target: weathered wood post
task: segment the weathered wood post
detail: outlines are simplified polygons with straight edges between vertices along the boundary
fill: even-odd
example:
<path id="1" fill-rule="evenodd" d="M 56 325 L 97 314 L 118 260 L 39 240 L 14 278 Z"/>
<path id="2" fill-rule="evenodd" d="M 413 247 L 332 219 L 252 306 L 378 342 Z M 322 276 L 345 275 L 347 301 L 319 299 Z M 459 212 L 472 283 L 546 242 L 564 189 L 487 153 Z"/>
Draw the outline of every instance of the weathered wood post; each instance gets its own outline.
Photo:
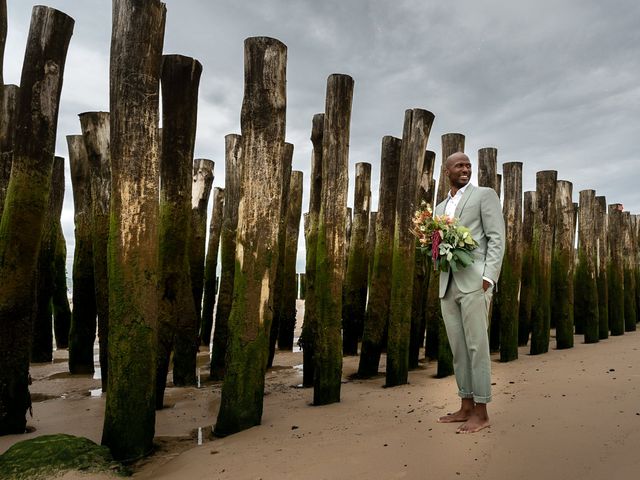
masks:
<path id="1" fill-rule="evenodd" d="M 368 270 L 367 277 L 367 282 L 368 288 L 371 281 L 371 277 L 373 269 L 373 260 L 375 251 L 376 237 L 376 229 L 375 229 L 377 213 L 376 211 L 371 211 L 369 215 L 369 223 L 367 229 L 366 249 Z M 363 332 L 364 330 L 364 322 L 363 324 Z M 365 317 L 366 315 L 366 308 L 365 310 Z"/>
<path id="2" fill-rule="evenodd" d="M 597 234 L 595 230 L 595 219 L 596 203 L 594 190 L 580 190 L 578 217 L 578 244 L 577 263 L 575 271 L 575 315 L 580 328 L 576 328 L 576 333 L 583 333 L 585 343 L 594 343 L 599 341 L 599 312 L 597 282 Z"/>
<path id="3" fill-rule="evenodd" d="M 607 269 L 609 261 L 609 252 L 607 232 L 608 228 L 607 221 L 607 214 L 606 197 L 602 196 L 595 196 L 596 205 L 594 225 L 596 238 L 597 268 L 598 308 L 599 339 L 607 339 L 609 335 L 608 292 L 608 280 Z"/>
<path id="4" fill-rule="evenodd" d="M 26 424 L 25 414 L 31 404 L 29 390 L 29 357 L 35 287 L 35 272 L 49 194 L 53 161 L 59 103 L 67 51 L 74 24 L 74 20 L 59 11 L 37 5 L 33 10 L 23 65 L 16 121 L 12 169 L 0 225 L 0 337 L 0 434 L 24 433 Z"/>
<path id="5" fill-rule="evenodd" d="M 293 345 L 296 320 L 296 300 L 297 294 L 296 271 L 297 249 L 302 206 L 303 184 L 303 171 L 292 171 L 290 180 L 285 213 L 285 228 L 286 226 L 284 256 L 283 285 L 278 336 L 278 349 L 283 350 L 293 350 Z"/>
<path id="6" fill-rule="evenodd" d="M 437 377 L 442 378 L 453 374 L 453 358 L 441 312 L 439 294 L 439 279 L 435 271 L 429 286 L 428 297 L 427 338 L 431 332 L 437 332 L 437 342 L 438 346 L 437 359 Z M 441 136 L 442 152 L 442 160 L 435 204 L 437 205 L 446 199 L 450 190 L 450 186 L 448 178 L 445 174 L 445 167 L 447 157 L 456 152 L 464 152 L 465 139 L 464 135 L 457 133 L 448 133 Z M 429 329 L 429 323 L 433 323 L 431 329 Z M 429 337 L 426 342 L 430 342 Z"/>
<path id="7" fill-rule="evenodd" d="M 500 329 L 500 361 L 506 362 L 518 359 L 518 337 L 519 297 L 522 268 L 522 162 L 511 162 L 503 164 L 504 195 L 503 208 L 503 215 L 506 229 L 505 240 L 505 252 L 498 287 L 500 294 L 500 302 L 496 312 Z"/>
<path id="8" fill-rule="evenodd" d="M 553 246 L 553 238 L 556 218 L 555 199 L 557 176 L 557 172 L 552 170 L 536 172 L 536 213 L 534 225 L 533 251 L 534 265 L 533 269 L 537 284 L 531 319 L 531 346 L 530 351 L 531 355 L 545 353 L 549 349 L 551 305 L 551 269 Z"/>
<path id="9" fill-rule="evenodd" d="M 392 255 L 396 208 L 398 179 L 402 141 L 392 136 L 386 136 L 382 138 L 381 157 L 381 169 L 379 186 L 378 209 L 376 220 L 376 241 L 374 255 L 372 259 L 373 267 L 369 291 L 369 298 L 366 310 L 361 353 L 359 363 L 358 376 L 362 378 L 369 378 L 377 375 L 381 354 L 384 346 L 383 341 L 386 335 L 389 315 L 389 306 L 391 287 L 391 279 L 389 273 L 392 267 Z"/>
<path id="10" fill-rule="evenodd" d="M 273 291 L 278 255 L 278 228 L 280 216 L 286 113 L 286 46 L 277 40 L 265 37 L 255 37 L 245 40 L 245 89 L 241 117 L 242 143 L 242 173 L 240 203 L 238 209 L 237 244 L 233 302 L 229 320 L 229 335 L 225 381 L 222 388 L 221 402 L 214 434 L 224 436 L 259 424 L 262 416 L 265 372 L 269 353 L 269 338 L 273 307 Z"/>
<path id="11" fill-rule="evenodd" d="M 623 259 L 624 295 L 624 312 L 625 332 L 636 331 L 637 314 L 636 309 L 636 290 L 634 265 L 634 252 L 637 247 L 634 243 L 630 212 L 626 211 L 622 214 L 623 236 Z"/>
<path id="12" fill-rule="evenodd" d="M 371 183 L 371 163 L 361 162 L 356 164 L 355 190 L 353 212 L 353 220 L 349 245 L 347 266 L 344 290 L 344 302 L 342 312 L 343 334 L 343 355 L 358 355 L 358 341 L 362 334 L 366 304 L 367 291 L 368 269 L 366 247 L 366 241 L 370 207 L 371 193 L 370 189 Z"/>
<path id="13" fill-rule="evenodd" d="M 67 251 L 65 238 L 63 232 L 60 220 L 59 220 L 56 227 L 57 233 L 56 249 L 54 255 L 54 272 L 52 305 L 54 320 L 54 334 L 57 349 L 63 349 L 68 348 L 69 332 L 71 321 L 71 311 L 68 296 L 66 263 Z"/>
<path id="14" fill-rule="evenodd" d="M 315 286 L 315 302 L 317 327 L 315 341 L 314 404 L 319 406 L 340 401 L 342 363 L 341 319 L 342 313 L 342 294 L 345 270 L 346 256 L 345 243 L 347 238 L 345 220 L 347 213 L 348 167 L 350 126 L 354 81 L 349 75 L 333 74 L 328 77 L 327 83 L 322 150 L 322 184 L 318 231 Z"/>
<path id="15" fill-rule="evenodd" d="M 556 184 L 556 218 L 552 262 L 551 280 L 552 284 L 551 291 L 551 323 L 555 325 L 556 331 L 556 348 L 561 349 L 573 347 L 574 321 L 574 259 L 575 255 L 574 248 L 575 239 L 574 206 L 572 199 L 572 183 L 560 179 Z M 597 292 L 593 293 L 597 298 Z"/>
<path id="16" fill-rule="evenodd" d="M 493 188 L 499 196 L 500 192 L 500 185 L 498 181 L 497 149 L 493 147 L 486 147 L 478 150 L 478 186 Z M 489 316 L 490 322 L 489 333 L 490 351 L 495 352 L 500 351 L 500 336 L 501 330 L 499 322 L 501 316 L 499 311 L 499 307 L 501 292 L 499 288 L 494 291 L 489 310 Z"/>
<path id="17" fill-rule="evenodd" d="M 414 253 L 415 257 L 415 264 L 412 299 L 410 344 L 409 351 L 409 368 L 414 369 L 418 367 L 419 359 L 419 350 L 424 345 L 426 324 L 426 301 L 428 285 L 431 273 L 427 255 L 417 248 Z M 435 182 L 433 178 L 435 166 L 435 152 L 426 150 L 422 172 L 420 172 L 419 189 L 416 207 L 424 200 L 432 206 L 435 193 Z"/>
<path id="18" fill-rule="evenodd" d="M 159 266 L 158 347 L 156 382 L 156 409 L 162 409 L 170 358 L 173 350 L 173 381 L 176 386 L 196 385 L 196 366 L 198 323 L 190 272 L 190 262 L 199 264 L 202 242 L 192 242 L 186 231 L 201 236 L 202 216 L 206 227 L 206 205 L 212 174 L 212 162 L 205 160 L 193 162 L 197 117 L 197 106 L 199 85 L 202 69 L 201 63 L 192 58 L 179 55 L 163 55 L 161 75 L 163 126 L 161 135 L 159 233 Z M 203 189 L 193 193 L 194 185 Z"/>
<path id="19" fill-rule="evenodd" d="M 636 307 L 637 321 L 640 321 L 640 249 L 639 245 L 640 239 L 640 215 L 636 214 L 631 216 L 632 224 L 633 246 L 631 255 L 632 267 L 635 277 Z"/>
<path id="20" fill-rule="evenodd" d="M 224 376 L 226 351 L 229 332 L 228 323 L 233 297 L 236 250 L 236 239 L 238 219 L 238 208 L 240 200 L 240 190 L 242 159 L 242 139 L 240 135 L 228 133 L 225 137 L 225 182 L 223 216 L 223 222 L 220 237 L 220 246 L 221 268 L 215 317 L 215 324 L 212 341 L 210 371 L 210 380 L 222 380 Z"/>
<path id="21" fill-rule="evenodd" d="M 90 170 L 89 161 L 83 135 L 68 135 L 67 139 L 74 204 L 75 240 L 73 268 L 72 276 L 73 282 L 73 306 L 69 338 L 69 371 L 73 374 L 88 374 L 94 372 L 93 348 L 95 339 L 97 309 L 96 304 L 92 234 L 92 212 Z"/>
<path id="22" fill-rule="evenodd" d="M 612 336 L 622 335 L 625 331 L 624 276 L 624 267 L 622 235 L 623 235 L 622 204 L 617 203 L 608 205 L 608 238 L 610 257 L 609 256 L 608 277 L 609 283 L 608 296 L 609 300 L 608 307 L 610 332 Z"/>
<path id="23" fill-rule="evenodd" d="M 518 328 L 518 346 L 526 346 L 529 340 L 529 336 L 531 331 L 531 316 L 532 308 L 535 296 L 536 284 L 535 276 L 533 273 L 533 234 L 535 218 L 536 204 L 536 191 L 525 191 L 523 197 L 522 251 L 522 272 L 520 292 L 520 298 Z"/>
<path id="24" fill-rule="evenodd" d="M 93 276 L 95 288 L 96 308 L 98 319 L 99 356 L 101 373 L 101 381 L 103 393 L 107 391 L 108 381 L 108 346 L 109 302 L 108 265 L 108 244 L 111 183 L 110 148 L 110 116 L 108 112 L 86 112 L 79 115 L 89 165 L 91 206 L 91 236 L 93 260 Z"/>
<path id="25" fill-rule="evenodd" d="M 411 232 L 413 215 L 416 206 L 427 143 L 434 116 L 431 112 L 420 109 L 405 110 L 402 146 L 398 176 L 398 185 L 392 259 L 392 270 L 387 351 L 386 386 L 394 386 L 407 383 L 408 377 L 411 312 L 415 258 L 416 240 Z"/>
<path id="26" fill-rule="evenodd" d="M 213 195 L 213 207 L 212 214 L 209 226 L 209 238 L 207 252 L 205 262 L 203 302 L 202 317 L 199 336 L 201 345 L 209 346 L 211 340 L 211 336 L 213 324 L 213 315 L 215 303 L 217 283 L 216 278 L 217 264 L 223 216 L 224 199 L 225 193 L 223 188 L 215 187 Z"/>
<path id="27" fill-rule="evenodd" d="M 324 122 L 324 113 L 318 113 L 313 116 L 312 123 L 311 137 L 312 146 L 309 203 L 308 211 L 305 215 L 305 232 L 306 248 L 305 271 L 305 310 L 301 335 L 299 343 L 303 350 L 303 377 L 302 386 L 309 387 L 314 385 L 315 365 L 315 348 L 317 333 L 317 313 L 315 280 L 316 276 L 316 263 L 318 240 L 318 231 L 321 202 L 322 181 L 323 177 L 322 170 L 323 166 L 322 157 Z"/>
<path id="28" fill-rule="evenodd" d="M 34 314 L 31 358 L 31 362 L 52 362 L 53 354 L 52 301 L 54 285 L 54 277 L 55 273 L 54 266 L 56 244 L 58 240 L 58 229 L 64 196 L 64 158 L 55 156 L 48 205 L 38 259 L 36 287 L 36 302 Z"/>
<path id="29" fill-rule="evenodd" d="M 19 87 L 12 85 L 4 85 L 0 90 L 0 217 L 2 214 L 10 177 L 13 154 L 16 123 L 16 116 L 18 109 L 19 91 Z"/>
<path id="30" fill-rule="evenodd" d="M 305 300 L 306 284 L 306 276 L 304 273 L 300 273 L 298 277 L 299 281 L 299 292 L 298 299 L 303 300 Z"/>
<path id="31" fill-rule="evenodd" d="M 161 1 L 114 0 L 111 49 L 110 86 L 110 137 L 112 182 L 110 219 L 108 276 L 109 284 L 109 375 L 102 443 L 108 446 L 116 459 L 133 460 L 151 452 L 155 428 L 155 385 L 157 354 L 158 302 L 158 265 L 159 169 L 160 165 L 159 138 L 159 82 L 161 71 L 166 9 Z"/>
<path id="32" fill-rule="evenodd" d="M 197 318 L 196 329 L 200 324 L 204 279 L 204 271 L 207 223 L 207 209 L 214 178 L 214 161 L 207 159 L 194 159 L 193 165 L 192 208 L 192 224 L 189 237 L 190 249 L 189 257 L 191 282 L 194 302 L 196 309 Z"/>
<path id="33" fill-rule="evenodd" d="M 274 282 L 273 299 L 273 313 L 271 326 L 271 330 L 269 336 L 269 354 L 267 368 L 272 368 L 278 337 L 280 320 L 282 313 L 282 303 L 284 284 L 284 271 L 286 240 L 286 218 L 293 157 L 294 149 L 294 145 L 290 143 L 285 143 L 283 152 L 283 169 L 281 182 L 282 184 L 282 194 L 280 206 L 280 216 L 278 228 L 278 260 Z"/>

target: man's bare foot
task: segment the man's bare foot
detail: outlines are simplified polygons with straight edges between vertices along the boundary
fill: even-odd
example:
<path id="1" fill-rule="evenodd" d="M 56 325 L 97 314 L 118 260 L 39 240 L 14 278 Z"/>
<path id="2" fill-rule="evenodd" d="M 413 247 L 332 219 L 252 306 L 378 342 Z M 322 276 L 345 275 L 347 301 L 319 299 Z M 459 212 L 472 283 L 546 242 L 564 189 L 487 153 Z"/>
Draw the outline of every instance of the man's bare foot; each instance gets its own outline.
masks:
<path id="1" fill-rule="evenodd" d="M 445 416 L 443 416 L 438 419 L 438 423 L 445 423 L 466 422 L 470 417 L 472 411 L 466 410 L 461 409 L 453 413 L 449 413 Z"/>
<path id="2" fill-rule="evenodd" d="M 490 426 L 490 422 L 487 415 L 480 415 L 475 410 L 471 414 L 466 422 L 457 429 L 456 433 L 466 434 L 471 433 L 475 433 L 481 430 Z"/>

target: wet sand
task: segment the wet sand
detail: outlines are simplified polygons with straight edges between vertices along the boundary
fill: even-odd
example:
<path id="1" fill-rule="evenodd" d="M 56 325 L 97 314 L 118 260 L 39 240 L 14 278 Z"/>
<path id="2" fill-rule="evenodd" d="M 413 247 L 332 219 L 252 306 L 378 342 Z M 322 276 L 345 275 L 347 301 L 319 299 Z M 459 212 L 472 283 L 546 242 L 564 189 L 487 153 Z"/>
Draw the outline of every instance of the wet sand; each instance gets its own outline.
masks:
<path id="1" fill-rule="evenodd" d="M 454 377 L 435 379 L 435 363 L 424 363 L 409 375 L 410 384 L 385 390 L 383 376 L 365 381 L 348 379 L 357 369 L 357 357 L 344 358 L 342 401 L 337 405 L 311 407 L 312 390 L 295 388 L 301 381 L 301 352 L 277 353 L 274 369 L 268 372 L 262 425 L 220 440 L 209 437 L 220 399 L 220 384 L 204 382 L 200 388 L 168 388 L 165 403 L 168 407 L 157 413 L 157 453 L 136 466 L 135 479 L 355 479 L 489 478 L 540 479 L 635 479 L 640 468 L 640 456 L 636 454 L 640 439 L 640 331 L 586 346 L 577 335 L 573 350 L 553 350 L 541 356 L 528 356 L 528 349 L 521 347 L 519 360 L 505 364 L 493 361 L 494 401 L 489 405 L 492 427 L 471 435 L 454 434 L 458 424 L 438 424 L 436 418 L 458 407 Z M 37 430 L 25 435 L 0 437 L 0 453 L 21 439 L 51 433 L 69 433 L 100 441 L 105 399 L 90 392 L 99 388 L 99 380 L 66 374 L 65 352 L 56 352 L 57 363 L 32 366 L 34 405 L 34 417 L 27 422 Z M 202 379 L 206 377 L 208 352 L 200 352 Z M 100 477 L 72 473 L 62 477 L 68 480 Z M 198 427 L 202 434 L 202 445 L 198 447 Z"/>

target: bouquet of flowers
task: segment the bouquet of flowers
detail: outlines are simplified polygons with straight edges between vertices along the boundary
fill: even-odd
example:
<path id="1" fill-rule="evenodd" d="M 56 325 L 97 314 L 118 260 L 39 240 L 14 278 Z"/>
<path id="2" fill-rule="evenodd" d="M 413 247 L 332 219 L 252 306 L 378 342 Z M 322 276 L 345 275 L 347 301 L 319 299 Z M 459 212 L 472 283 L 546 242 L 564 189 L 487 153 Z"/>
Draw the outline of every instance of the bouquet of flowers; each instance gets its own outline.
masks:
<path id="1" fill-rule="evenodd" d="M 477 242 L 473 239 L 469 229 L 459 224 L 458 219 L 444 215 L 434 216 L 431 206 L 427 202 L 422 201 L 419 209 L 414 213 L 412 233 L 418 238 L 419 246 L 422 252 L 430 252 L 435 271 L 446 271 L 450 269 L 454 272 L 467 267 L 473 263 L 473 258 L 470 252 L 478 246 Z"/>

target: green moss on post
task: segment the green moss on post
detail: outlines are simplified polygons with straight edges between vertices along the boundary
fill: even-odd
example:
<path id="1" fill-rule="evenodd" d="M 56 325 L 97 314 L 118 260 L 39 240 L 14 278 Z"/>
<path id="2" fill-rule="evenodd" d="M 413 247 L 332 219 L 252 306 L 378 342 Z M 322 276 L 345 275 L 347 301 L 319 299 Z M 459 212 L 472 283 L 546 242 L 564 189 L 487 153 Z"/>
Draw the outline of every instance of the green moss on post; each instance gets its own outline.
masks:
<path id="1" fill-rule="evenodd" d="M 598 310 L 599 339 L 607 339 L 609 335 L 608 290 L 608 275 L 609 251 L 607 237 L 607 230 L 606 197 L 597 195 L 596 200 L 595 223 L 594 223 L 597 239 L 597 256 L 598 260 L 597 269 Z"/>
<path id="2" fill-rule="evenodd" d="M 609 282 L 608 295 L 609 302 L 608 307 L 610 332 L 612 336 L 623 335 L 625 330 L 624 276 L 623 243 L 622 238 L 624 233 L 623 229 L 622 210 L 623 208 L 621 204 L 610 204 L 608 207 L 608 232 L 610 259 L 607 273 Z"/>
<path id="3" fill-rule="evenodd" d="M 636 331 L 637 316 L 636 305 L 636 288 L 635 253 L 638 245 L 634 240 L 632 221 L 630 213 L 625 211 L 622 216 L 623 226 L 623 243 L 624 241 L 623 252 L 624 306 L 624 314 L 625 332 Z"/>
<path id="4" fill-rule="evenodd" d="M 58 221 L 57 227 L 57 238 L 54 262 L 54 284 L 52 301 L 54 320 L 54 334 L 57 349 L 61 349 L 68 348 L 69 331 L 71 320 L 71 311 L 68 298 L 66 262 L 67 252 L 65 239 L 60 221 Z"/>
<path id="5" fill-rule="evenodd" d="M 534 293 L 536 289 L 535 276 L 533 273 L 533 253 L 532 248 L 534 220 L 536 204 L 536 191 L 524 191 L 523 212 L 522 241 L 522 272 L 519 298 L 520 302 L 518 316 L 518 346 L 526 346 L 529 340 L 529 336 L 531 331 L 531 315 L 533 303 Z"/>
<path id="6" fill-rule="evenodd" d="M 411 232 L 411 218 L 416 208 L 427 143 L 434 116 L 431 112 L 420 109 L 405 110 L 403 135 L 398 176 L 398 184 L 392 260 L 391 289 L 389 311 L 389 321 L 387 347 L 386 386 L 390 387 L 408 383 L 408 377 L 411 313 L 415 260 L 415 238 Z"/>

